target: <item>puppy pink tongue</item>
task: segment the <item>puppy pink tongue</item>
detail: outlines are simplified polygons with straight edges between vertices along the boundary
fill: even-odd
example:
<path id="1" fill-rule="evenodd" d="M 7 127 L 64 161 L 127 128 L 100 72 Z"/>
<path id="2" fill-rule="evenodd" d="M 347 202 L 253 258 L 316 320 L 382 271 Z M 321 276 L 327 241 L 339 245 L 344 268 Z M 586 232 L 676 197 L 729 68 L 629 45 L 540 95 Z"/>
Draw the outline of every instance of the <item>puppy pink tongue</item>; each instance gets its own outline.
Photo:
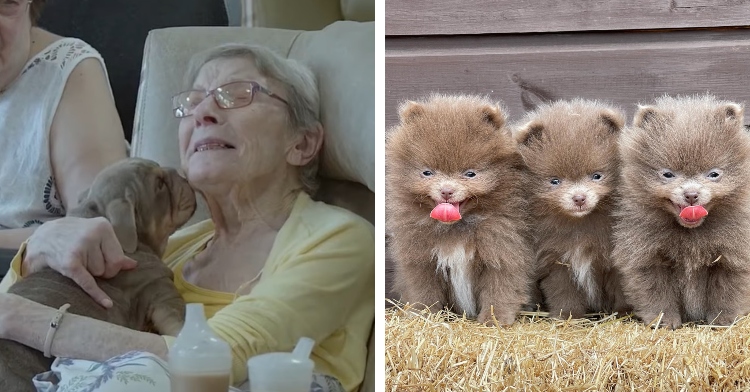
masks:
<path id="1" fill-rule="evenodd" d="M 679 216 L 684 220 L 689 221 L 695 222 L 708 215 L 707 211 L 703 206 L 697 205 L 699 206 L 689 206 L 682 209 Z"/>
<path id="2" fill-rule="evenodd" d="M 442 222 L 450 222 L 460 220 L 461 216 L 458 207 L 458 203 L 453 204 L 451 203 L 440 203 L 431 211 L 430 216 L 432 218 L 438 220 Z"/>

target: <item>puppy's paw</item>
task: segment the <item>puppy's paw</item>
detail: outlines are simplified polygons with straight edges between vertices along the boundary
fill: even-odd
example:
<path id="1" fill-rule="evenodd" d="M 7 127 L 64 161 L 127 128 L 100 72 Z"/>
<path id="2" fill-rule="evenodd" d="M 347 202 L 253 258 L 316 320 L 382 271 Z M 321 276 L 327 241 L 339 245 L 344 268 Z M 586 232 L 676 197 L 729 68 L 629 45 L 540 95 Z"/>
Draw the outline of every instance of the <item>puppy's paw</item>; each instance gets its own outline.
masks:
<path id="1" fill-rule="evenodd" d="M 682 325 L 681 317 L 678 315 L 670 315 L 668 318 L 665 314 L 665 317 L 662 319 L 661 326 L 673 330 L 680 328 Z"/>
<path id="2" fill-rule="evenodd" d="M 486 326 L 495 326 L 497 322 L 497 324 L 501 326 L 506 326 L 510 325 L 514 323 L 516 318 L 516 312 L 512 311 L 494 309 L 494 318 L 492 313 L 489 307 L 482 310 L 477 317 L 477 322 Z"/>
<path id="3" fill-rule="evenodd" d="M 741 315 L 736 315 L 731 312 L 725 311 L 715 312 L 713 317 L 708 317 L 708 322 L 712 325 L 724 326 L 728 326 L 734 323 Z"/>
<path id="4" fill-rule="evenodd" d="M 159 333 L 163 335 L 173 336 L 177 336 L 183 328 L 185 317 L 182 308 L 178 309 L 167 303 L 160 303 L 152 306 L 151 314 L 150 318 L 154 326 Z"/>
<path id="5" fill-rule="evenodd" d="M 673 330 L 681 327 L 682 323 L 680 315 L 676 313 L 664 313 L 661 317 L 660 323 L 657 326 L 656 322 L 659 321 L 660 313 L 654 312 L 644 312 L 639 316 L 644 323 L 653 327 L 658 328 L 667 328 Z"/>
<path id="6" fill-rule="evenodd" d="M 565 320 L 569 318 L 576 319 L 583 318 L 585 314 L 585 309 L 576 307 L 576 308 L 550 308 L 549 317 L 556 319 Z M 552 309 L 557 309 L 553 311 Z"/>

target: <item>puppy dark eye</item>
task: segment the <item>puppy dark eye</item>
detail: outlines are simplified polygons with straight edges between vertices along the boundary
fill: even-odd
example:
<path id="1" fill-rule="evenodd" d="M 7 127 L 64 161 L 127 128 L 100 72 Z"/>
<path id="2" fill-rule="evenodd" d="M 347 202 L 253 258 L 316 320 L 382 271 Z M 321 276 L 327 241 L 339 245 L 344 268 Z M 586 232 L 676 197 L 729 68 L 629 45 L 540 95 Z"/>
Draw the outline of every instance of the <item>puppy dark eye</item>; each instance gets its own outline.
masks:
<path id="1" fill-rule="evenodd" d="M 599 173 L 595 173 L 592 175 L 592 179 L 596 181 L 601 180 L 603 176 L 601 176 L 603 175 Z"/>
<path id="2" fill-rule="evenodd" d="M 464 176 L 468 178 L 472 178 L 476 176 L 476 173 L 473 171 L 466 171 L 464 174 Z"/>
<path id="3" fill-rule="evenodd" d="M 433 172 L 428 170 L 426 170 L 422 172 L 422 176 L 427 177 L 429 177 L 433 175 Z"/>
<path id="4" fill-rule="evenodd" d="M 713 179 L 718 179 L 721 175 L 722 174 L 716 171 L 712 171 L 708 173 L 708 178 Z"/>
<path id="5" fill-rule="evenodd" d="M 673 173 L 670 171 L 664 171 L 662 174 L 663 177 L 666 178 L 670 179 L 675 177 L 674 173 Z"/>
<path id="6" fill-rule="evenodd" d="M 550 180 L 550 184 L 554 185 L 556 186 L 561 184 L 561 180 L 556 178 L 554 178 Z"/>

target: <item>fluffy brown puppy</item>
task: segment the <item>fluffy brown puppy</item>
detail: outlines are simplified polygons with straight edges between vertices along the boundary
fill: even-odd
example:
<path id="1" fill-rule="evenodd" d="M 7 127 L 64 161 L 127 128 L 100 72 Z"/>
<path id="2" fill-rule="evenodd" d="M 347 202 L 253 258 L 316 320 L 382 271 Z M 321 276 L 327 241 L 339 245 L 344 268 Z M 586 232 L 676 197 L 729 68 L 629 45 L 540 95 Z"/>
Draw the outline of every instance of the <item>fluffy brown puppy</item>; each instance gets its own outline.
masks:
<path id="1" fill-rule="evenodd" d="M 623 163 L 622 174 L 621 202 L 618 208 L 613 257 L 616 267 L 622 271 L 625 295 L 634 307 L 636 315 L 646 323 L 653 322 L 663 311 L 662 326 L 677 328 L 684 322 L 704 321 L 726 326 L 750 310 L 750 218 L 750 134 L 743 129 L 743 108 L 737 103 L 721 101 L 711 96 L 660 98 L 652 105 L 640 107 L 635 115 L 633 125 L 623 133 L 620 150 Z"/>
<path id="2" fill-rule="evenodd" d="M 161 260 L 169 236 L 190 219 L 196 208 L 195 194 L 187 182 L 174 169 L 162 168 L 155 162 L 131 157 L 107 167 L 96 177 L 90 189 L 82 195 L 80 205 L 67 215 L 88 218 L 104 216 L 110 221 L 126 255 L 139 262 L 135 269 L 120 272 L 116 277 L 109 279 L 97 278 L 97 283 L 112 300 L 114 305 L 111 309 L 104 309 L 70 279 L 49 268 L 33 273 L 14 284 L 8 291 L 39 303 L 57 308 L 66 303 L 70 304 L 69 312 L 144 331 L 152 326 L 161 334 L 175 335 L 183 328 L 185 304 L 173 283 L 173 273 Z M 10 340 L 0 340 L 0 391 L 36 391 L 31 380 L 34 375 L 49 370 L 53 359 L 44 357 L 43 353 Z"/>
<path id="3" fill-rule="evenodd" d="M 501 108 L 482 97 L 433 95 L 423 102 L 404 102 L 400 109 L 400 124 L 389 132 L 386 144 L 386 211 L 387 227 L 392 237 L 390 243 L 395 265 L 394 288 L 404 302 L 427 306 L 434 312 L 445 307 L 483 323 L 494 322 L 493 315 L 499 324 L 511 324 L 524 303 L 528 301 L 533 256 L 527 234 L 523 166 Z"/>
<path id="4" fill-rule="evenodd" d="M 617 275 L 610 258 L 612 240 L 611 236 L 613 201 L 618 182 L 617 140 L 624 125 L 624 116 L 618 109 L 599 102 L 576 99 L 571 101 L 560 101 L 544 105 L 529 114 L 514 132 L 521 153 L 532 177 L 530 201 L 539 285 L 550 314 L 554 317 L 581 317 L 587 312 L 627 311 Z"/>

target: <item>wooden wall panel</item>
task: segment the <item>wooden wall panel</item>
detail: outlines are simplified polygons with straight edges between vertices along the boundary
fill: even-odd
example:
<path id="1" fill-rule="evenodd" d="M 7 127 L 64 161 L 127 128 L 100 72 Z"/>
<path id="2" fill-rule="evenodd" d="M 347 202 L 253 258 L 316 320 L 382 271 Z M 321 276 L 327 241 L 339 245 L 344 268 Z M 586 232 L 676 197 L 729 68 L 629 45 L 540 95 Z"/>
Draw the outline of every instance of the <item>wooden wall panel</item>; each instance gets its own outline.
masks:
<path id="1" fill-rule="evenodd" d="M 551 34 L 528 36 L 436 37 L 387 39 L 385 52 L 386 82 L 386 126 L 390 127 L 398 121 L 397 107 L 401 100 L 417 98 L 434 91 L 448 93 L 460 92 L 485 94 L 504 103 L 512 120 L 518 118 L 540 100 L 581 97 L 607 100 L 621 106 L 631 118 L 638 102 L 646 102 L 661 94 L 687 94 L 711 92 L 725 98 L 750 103 L 750 30 L 727 31 L 628 33 Z"/>
<path id="2" fill-rule="evenodd" d="M 386 38 L 386 100 L 385 105 L 386 127 L 392 127 L 398 120 L 397 106 L 401 100 L 417 98 L 431 92 L 487 94 L 505 104 L 513 121 L 542 100 L 581 97 L 608 100 L 625 110 L 630 121 L 638 102 L 646 102 L 661 94 L 690 94 L 708 91 L 728 99 L 744 102 L 750 111 L 750 29 L 655 32 L 618 32 L 526 35 L 426 37 Z M 392 298 L 393 261 L 386 248 L 386 297 Z"/>
<path id="3" fill-rule="evenodd" d="M 663 29 L 740 26 L 747 24 L 750 13 L 750 1 L 742 0 L 576 0 L 569 1 L 549 0 L 385 0 L 385 17 L 386 35 L 441 35 L 558 32 L 604 30 Z"/>

